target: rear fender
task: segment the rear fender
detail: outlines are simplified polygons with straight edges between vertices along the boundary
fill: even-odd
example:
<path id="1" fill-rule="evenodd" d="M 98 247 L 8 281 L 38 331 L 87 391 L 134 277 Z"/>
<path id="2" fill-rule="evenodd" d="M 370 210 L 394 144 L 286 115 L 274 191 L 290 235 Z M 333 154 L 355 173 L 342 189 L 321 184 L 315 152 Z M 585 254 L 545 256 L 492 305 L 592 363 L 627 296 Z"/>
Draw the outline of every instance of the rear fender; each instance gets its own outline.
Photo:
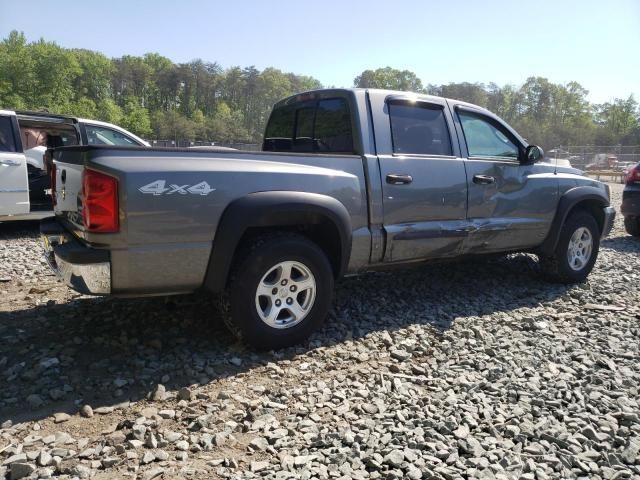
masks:
<path id="1" fill-rule="evenodd" d="M 351 248 L 351 226 L 350 217 L 344 205 L 334 198 L 314 193 L 286 191 L 252 193 L 234 201 L 226 208 L 217 227 L 204 284 L 206 288 L 214 292 L 220 292 L 225 288 L 234 255 L 245 233 L 250 229 L 257 228 L 302 227 L 330 222 L 337 230 L 340 241 L 336 275 L 341 276 L 344 272 L 349 260 Z"/>

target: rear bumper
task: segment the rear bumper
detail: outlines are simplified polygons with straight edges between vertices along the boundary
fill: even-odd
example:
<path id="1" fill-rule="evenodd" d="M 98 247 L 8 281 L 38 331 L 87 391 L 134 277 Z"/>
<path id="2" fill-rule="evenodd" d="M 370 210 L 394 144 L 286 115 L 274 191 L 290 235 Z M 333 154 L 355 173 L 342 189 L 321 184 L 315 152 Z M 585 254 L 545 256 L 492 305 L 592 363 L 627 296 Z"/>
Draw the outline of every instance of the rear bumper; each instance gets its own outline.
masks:
<path id="1" fill-rule="evenodd" d="M 627 186 L 623 191 L 623 198 L 621 208 L 621 213 L 626 216 L 640 217 L 640 186 Z"/>
<path id="2" fill-rule="evenodd" d="M 604 216 L 603 229 L 602 236 L 603 238 L 609 235 L 613 227 L 615 219 L 616 213 L 615 208 L 609 206 L 604 208 Z"/>
<path id="3" fill-rule="evenodd" d="M 106 295 L 111 293 L 111 275 L 110 256 L 108 251 L 90 248 L 82 244 L 54 219 L 48 218 L 40 222 L 41 238 L 46 259 L 52 269 L 67 285 L 80 293 L 94 295 Z"/>

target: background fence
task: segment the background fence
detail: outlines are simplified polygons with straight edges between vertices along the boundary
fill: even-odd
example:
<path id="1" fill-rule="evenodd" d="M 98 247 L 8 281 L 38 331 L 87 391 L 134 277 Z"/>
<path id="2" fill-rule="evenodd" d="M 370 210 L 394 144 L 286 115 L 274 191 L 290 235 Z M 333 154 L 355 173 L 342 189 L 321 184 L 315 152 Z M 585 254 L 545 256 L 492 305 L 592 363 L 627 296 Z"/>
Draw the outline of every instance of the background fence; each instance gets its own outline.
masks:
<path id="1" fill-rule="evenodd" d="M 570 145 L 557 147 L 547 153 L 547 159 L 566 159 L 570 161 L 571 165 L 582 170 L 593 169 L 604 169 L 623 170 L 630 164 L 635 164 L 640 162 L 640 145 L 625 146 L 619 145 L 599 146 L 591 145 L 581 146 Z"/>

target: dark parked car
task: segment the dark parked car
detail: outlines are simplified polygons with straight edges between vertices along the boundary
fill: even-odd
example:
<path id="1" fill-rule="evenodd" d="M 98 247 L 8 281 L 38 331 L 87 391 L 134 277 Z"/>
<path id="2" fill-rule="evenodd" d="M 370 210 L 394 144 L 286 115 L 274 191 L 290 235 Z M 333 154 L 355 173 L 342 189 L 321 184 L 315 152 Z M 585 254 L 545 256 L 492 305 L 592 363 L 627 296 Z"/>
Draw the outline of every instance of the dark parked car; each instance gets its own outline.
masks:
<path id="1" fill-rule="evenodd" d="M 640 162 L 632 168 L 628 170 L 625 180 L 626 184 L 623 193 L 623 200 L 621 210 L 624 217 L 624 221 L 626 230 L 629 234 L 635 237 L 640 237 Z"/>

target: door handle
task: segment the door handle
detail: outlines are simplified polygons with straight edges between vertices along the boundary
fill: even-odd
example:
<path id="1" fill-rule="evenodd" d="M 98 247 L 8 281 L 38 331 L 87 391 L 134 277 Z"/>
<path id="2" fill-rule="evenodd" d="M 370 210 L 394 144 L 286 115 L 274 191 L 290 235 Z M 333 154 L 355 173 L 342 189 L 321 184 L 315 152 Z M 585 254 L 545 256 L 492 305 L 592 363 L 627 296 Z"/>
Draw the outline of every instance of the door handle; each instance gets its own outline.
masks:
<path id="1" fill-rule="evenodd" d="M 0 165 L 11 166 L 18 166 L 22 163 L 21 162 L 17 160 L 7 159 L 0 159 Z"/>
<path id="2" fill-rule="evenodd" d="M 392 174 L 388 174 L 387 176 L 386 174 L 386 181 L 388 184 L 397 185 L 410 184 L 413 180 L 411 176 L 409 175 Z"/>
<path id="3" fill-rule="evenodd" d="M 474 175 L 473 180 L 474 183 L 482 185 L 487 185 L 495 183 L 495 178 L 491 176 L 483 175 Z"/>

